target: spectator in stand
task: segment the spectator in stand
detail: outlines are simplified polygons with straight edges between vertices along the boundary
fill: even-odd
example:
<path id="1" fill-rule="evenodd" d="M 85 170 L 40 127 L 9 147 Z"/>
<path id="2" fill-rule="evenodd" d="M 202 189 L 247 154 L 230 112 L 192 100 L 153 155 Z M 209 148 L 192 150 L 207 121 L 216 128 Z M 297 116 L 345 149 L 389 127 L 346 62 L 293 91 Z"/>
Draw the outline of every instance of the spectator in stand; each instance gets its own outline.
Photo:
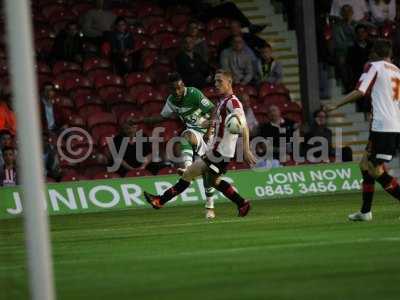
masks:
<path id="1" fill-rule="evenodd" d="M 321 147 L 325 144 L 328 148 L 323 151 L 323 150 L 311 153 L 310 151 L 309 156 L 306 155 L 306 159 L 312 162 L 329 162 L 329 158 L 332 158 L 336 156 L 335 150 L 333 146 L 332 140 L 333 136 L 332 130 L 327 127 L 327 116 L 326 112 L 321 109 L 314 112 L 313 117 L 314 117 L 314 121 L 309 128 L 305 130 L 304 142 L 305 140 L 304 149 L 306 154 L 310 149 L 317 147 Z M 342 161 L 352 161 L 352 148 L 345 146 L 347 147 L 342 148 Z M 323 154 L 327 154 L 329 157 L 322 157 Z M 324 144 L 321 142 L 321 138 L 325 140 Z"/>
<path id="2" fill-rule="evenodd" d="M 299 128 L 299 124 L 296 123 L 286 118 L 282 117 L 280 109 L 276 105 L 271 105 L 268 110 L 268 116 L 269 122 L 260 124 L 257 131 L 257 135 L 266 139 L 272 139 L 273 145 L 273 160 L 284 161 L 288 158 L 286 157 L 280 157 L 280 148 L 284 146 L 284 153 L 288 154 L 292 153 L 293 149 L 292 143 L 290 139 L 293 137 L 294 131 Z M 284 139 L 286 143 L 282 146 L 280 139 Z"/>
<path id="3" fill-rule="evenodd" d="M 353 19 L 353 8 L 349 5 L 344 5 L 341 9 L 341 13 L 342 19 L 337 22 L 333 27 L 333 38 L 334 48 L 337 71 L 343 83 L 344 91 L 346 93 L 352 90 L 351 82 L 351 78 L 349 74 L 346 58 L 347 58 L 348 50 L 350 48 L 354 45 L 355 37 L 355 28 L 356 24 Z"/>
<path id="4" fill-rule="evenodd" d="M 188 24 L 187 35 L 188 36 L 192 37 L 194 40 L 194 49 L 193 51 L 199 55 L 202 59 L 203 61 L 208 63 L 209 55 L 208 51 L 208 47 L 205 39 L 200 33 L 198 22 L 193 21 Z"/>
<path id="5" fill-rule="evenodd" d="M 353 18 L 356 21 L 366 20 L 368 18 L 369 10 L 367 5 L 366 0 L 333 0 L 331 7 L 330 15 L 333 16 L 340 18 L 343 18 L 342 11 L 343 6 L 347 5 L 352 7 L 354 15 Z"/>
<path id="6" fill-rule="evenodd" d="M 369 0 L 369 4 L 371 12 L 371 21 L 377 24 L 382 24 L 387 21 L 394 21 L 396 17 L 396 0 Z"/>
<path id="7" fill-rule="evenodd" d="M 58 181 L 61 179 L 61 171 L 59 158 L 56 147 L 52 144 L 48 141 L 50 141 L 50 137 L 48 133 L 43 133 L 44 159 L 46 176 L 50 177 Z"/>
<path id="8" fill-rule="evenodd" d="M 46 82 L 48 83 L 44 83 L 42 90 L 41 102 L 41 106 L 42 124 L 43 128 L 50 132 L 57 133 L 61 126 L 59 126 L 60 118 L 56 113 L 53 105 L 55 100 L 56 94 L 53 84 L 50 82 Z"/>
<path id="9" fill-rule="evenodd" d="M 103 0 L 96 0 L 96 8 L 90 10 L 81 18 L 82 31 L 85 37 L 90 41 L 98 45 L 100 45 L 103 39 L 104 33 L 111 31 L 112 26 L 116 20 L 116 16 L 112 12 L 111 10 L 108 10 Z"/>
<path id="10" fill-rule="evenodd" d="M 16 120 L 14 112 L 12 110 L 9 105 L 9 99 L 8 97 L 3 95 L 4 96 L 0 96 L 0 131 L 7 131 L 14 135 L 15 135 L 16 131 Z"/>
<path id="11" fill-rule="evenodd" d="M 8 131 L 2 131 L 4 132 L 0 132 L 0 169 L 3 168 L 4 164 L 3 153 L 3 149 L 9 147 L 14 147 L 14 143 L 15 144 L 13 135 Z"/>
<path id="12" fill-rule="evenodd" d="M 273 57 L 273 53 L 272 48 L 268 43 L 260 51 L 260 58 L 258 62 L 257 73 L 258 71 L 258 82 L 266 82 L 270 83 L 277 84 L 281 83 L 283 79 L 283 69 L 282 64 Z"/>
<path id="13" fill-rule="evenodd" d="M 242 103 L 246 118 L 247 124 L 248 128 L 249 127 L 250 135 L 252 138 L 255 134 L 258 126 L 258 122 L 256 118 L 252 108 L 250 104 L 250 99 L 248 95 L 244 93 L 240 95 L 239 94 L 239 99 Z"/>
<path id="14" fill-rule="evenodd" d="M 233 20 L 232 20 L 230 24 L 230 27 L 231 35 L 228 37 L 221 43 L 220 48 L 220 52 L 229 47 L 231 43 L 231 40 L 236 36 L 242 36 L 242 37 L 245 42 L 245 46 L 250 54 L 256 59 L 256 54 L 257 56 L 259 52 L 261 48 L 262 48 L 267 44 L 265 40 L 259 37 L 255 34 L 247 32 L 243 32 L 244 30 L 241 26 L 240 22 Z"/>
<path id="15" fill-rule="evenodd" d="M 17 172 L 16 163 L 16 156 L 15 149 L 11 147 L 5 147 L 2 152 L 3 152 L 4 165 L 0 170 L 0 186 L 4 187 L 9 186 L 14 186 L 18 184 Z"/>
<path id="16" fill-rule="evenodd" d="M 348 54 L 347 61 L 351 68 L 353 77 L 352 85 L 355 86 L 355 85 L 363 72 L 364 65 L 369 59 L 370 54 L 372 46 L 372 44 L 369 40 L 368 31 L 367 25 L 360 24 L 355 27 L 356 37 L 355 42 L 353 46 L 348 49 Z"/>
<path id="17" fill-rule="evenodd" d="M 224 50 L 221 55 L 220 60 L 221 68 L 230 71 L 233 75 L 233 80 L 234 84 L 240 84 L 245 85 L 250 83 L 255 77 L 255 71 L 253 65 L 252 58 L 246 50 L 245 47 L 245 42 L 241 36 L 235 36 L 232 40 L 232 44 L 230 48 Z"/>
<path id="18" fill-rule="evenodd" d="M 132 71 L 133 71 L 134 63 L 136 63 L 136 56 L 134 52 L 134 41 L 132 33 L 128 31 L 128 24 L 125 18 L 121 17 L 118 17 L 115 22 L 113 30 L 110 34 L 109 38 L 109 42 L 111 47 L 112 57 L 113 62 L 116 68 L 118 74 L 123 75 Z"/>
<path id="19" fill-rule="evenodd" d="M 156 175 L 161 168 L 163 167 L 163 163 L 157 162 L 152 162 L 152 147 L 151 143 L 147 141 L 141 145 L 142 153 L 136 153 L 141 149 L 137 150 L 136 140 L 135 138 L 139 129 L 137 123 L 132 119 L 128 119 L 122 126 L 121 131 L 113 140 L 113 141 L 118 154 L 126 138 L 128 143 L 127 146 L 126 151 L 124 151 L 122 161 L 118 172 L 121 176 L 125 176 L 127 172 L 135 169 L 136 168 L 145 169 Z M 141 156 L 145 161 L 140 161 Z"/>
<path id="20" fill-rule="evenodd" d="M 73 21 L 66 24 L 65 30 L 60 31 L 60 33 L 56 36 L 52 51 L 52 58 L 56 60 L 62 60 L 70 62 L 81 63 L 83 59 L 82 57 L 83 49 L 83 40 L 82 35 L 76 22 Z"/>
<path id="21" fill-rule="evenodd" d="M 195 40 L 190 36 L 186 36 L 183 41 L 183 48 L 181 52 L 177 55 L 176 60 L 176 64 L 177 72 L 180 74 L 184 81 L 185 85 L 195 87 L 201 89 L 207 85 L 211 80 L 210 72 L 210 68 L 206 62 L 194 51 L 195 44 Z"/>

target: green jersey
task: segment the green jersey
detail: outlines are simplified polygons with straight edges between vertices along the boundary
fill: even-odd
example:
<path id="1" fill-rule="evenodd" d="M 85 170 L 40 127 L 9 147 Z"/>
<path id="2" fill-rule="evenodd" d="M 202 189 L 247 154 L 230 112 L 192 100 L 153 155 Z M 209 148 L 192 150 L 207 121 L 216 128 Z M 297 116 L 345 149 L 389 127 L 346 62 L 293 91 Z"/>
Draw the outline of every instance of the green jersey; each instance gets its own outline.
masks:
<path id="1" fill-rule="evenodd" d="M 193 129 L 204 133 L 208 130 L 202 126 L 203 122 L 209 119 L 214 108 L 214 104 L 210 100 L 204 96 L 202 92 L 196 88 L 192 87 L 186 87 L 185 90 L 184 96 L 178 101 L 174 95 L 169 95 L 166 101 L 166 104 L 161 112 L 161 116 L 165 118 L 169 118 L 173 116 L 178 116 L 182 121 L 185 125 L 187 129 Z"/>

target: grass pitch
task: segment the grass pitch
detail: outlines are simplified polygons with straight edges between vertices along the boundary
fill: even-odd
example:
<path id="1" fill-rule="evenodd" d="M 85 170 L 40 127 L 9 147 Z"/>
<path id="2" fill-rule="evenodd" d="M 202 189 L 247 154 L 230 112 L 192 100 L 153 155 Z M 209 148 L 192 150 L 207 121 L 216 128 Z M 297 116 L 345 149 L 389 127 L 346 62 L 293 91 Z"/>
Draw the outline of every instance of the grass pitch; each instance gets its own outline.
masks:
<path id="1" fill-rule="evenodd" d="M 58 299 L 203 299 L 297 299 L 378 299 L 382 300 L 399 299 L 400 291 L 400 205 L 385 195 L 377 194 L 374 209 L 374 220 L 370 223 L 351 223 L 346 220 L 347 214 L 359 209 L 360 194 L 351 194 L 287 200 L 253 201 L 253 208 L 249 216 L 243 219 L 235 217 L 236 212 L 233 205 L 227 203 L 217 205 L 217 219 L 212 222 L 204 221 L 203 207 L 195 206 L 168 208 L 157 211 L 150 209 L 136 209 L 103 213 L 51 217 L 52 240 L 56 285 Z M 21 220 L 0 221 L 0 299 L 28 299 L 24 244 Z"/>

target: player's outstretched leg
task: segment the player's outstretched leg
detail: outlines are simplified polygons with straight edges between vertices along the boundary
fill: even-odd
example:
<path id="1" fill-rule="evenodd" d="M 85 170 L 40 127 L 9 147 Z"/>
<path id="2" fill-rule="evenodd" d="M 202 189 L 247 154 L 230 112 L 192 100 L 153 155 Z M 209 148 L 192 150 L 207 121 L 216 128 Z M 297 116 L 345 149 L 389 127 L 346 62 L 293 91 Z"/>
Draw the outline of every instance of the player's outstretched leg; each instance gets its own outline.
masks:
<path id="1" fill-rule="evenodd" d="M 354 221 L 368 221 L 372 220 L 372 214 L 371 210 L 373 198 L 375 187 L 375 180 L 366 170 L 362 170 L 363 181 L 362 186 L 362 199 L 363 201 L 362 206 L 360 211 L 349 215 L 349 220 Z"/>
<path id="2" fill-rule="evenodd" d="M 245 217 L 248 213 L 251 207 L 250 202 L 250 201 L 244 199 L 237 193 L 232 185 L 224 180 L 217 178 L 214 183 L 215 188 L 222 193 L 229 199 L 237 205 L 238 209 L 238 216 L 243 217 Z"/>
<path id="3" fill-rule="evenodd" d="M 178 174 L 182 176 L 185 170 L 193 164 L 194 155 L 194 151 L 197 147 L 197 140 L 195 136 L 189 131 L 187 131 L 183 133 L 180 143 L 181 154 L 183 159 L 184 167 L 178 169 Z"/>
<path id="4" fill-rule="evenodd" d="M 201 175 L 205 164 L 201 161 L 197 161 L 188 168 L 184 173 L 182 177 L 175 185 L 168 189 L 161 195 L 153 195 L 147 192 L 143 192 L 147 202 L 152 205 L 153 208 L 158 209 L 162 208 L 165 203 L 177 196 L 187 189 L 190 185 L 192 180 Z"/>
<path id="5" fill-rule="evenodd" d="M 205 206 L 206 210 L 206 218 L 209 219 L 213 219 L 215 218 L 214 201 L 213 197 L 215 192 L 215 190 L 212 186 L 212 181 L 211 183 L 212 177 L 207 174 L 203 174 L 203 183 L 205 191 L 206 198 L 206 202 Z"/>

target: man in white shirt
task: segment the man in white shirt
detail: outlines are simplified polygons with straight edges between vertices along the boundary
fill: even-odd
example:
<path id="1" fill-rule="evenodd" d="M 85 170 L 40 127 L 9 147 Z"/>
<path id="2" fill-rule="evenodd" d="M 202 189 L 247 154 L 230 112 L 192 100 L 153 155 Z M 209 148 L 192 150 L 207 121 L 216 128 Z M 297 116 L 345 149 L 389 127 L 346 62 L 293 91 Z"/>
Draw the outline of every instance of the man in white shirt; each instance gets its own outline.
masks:
<path id="1" fill-rule="evenodd" d="M 371 95 L 373 114 L 369 140 L 365 153 L 360 164 L 361 171 L 363 178 L 362 190 L 363 196 L 363 203 L 360 211 L 348 216 L 351 221 L 368 221 L 372 220 L 372 216 L 371 209 L 374 191 L 375 181 L 382 185 L 383 189 L 395 198 L 400 200 L 400 187 L 396 179 L 387 173 L 384 163 L 389 162 L 395 154 L 400 144 L 400 69 L 391 63 L 392 49 L 391 43 L 385 40 L 377 40 L 373 46 L 372 50 L 377 60 L 366 64 L 364 71 L 355 90 L 345 96 L 343 100 L 336 104 L 325 108 L 326 111 L 330 111 L 348 103 L 353 102 L 366 95 Z"/>
<path id="2" fill-rule="evenodd" d="M 365 0 L 333 0 L 331 8 L 330 15 L 338 17 L 341 17 L 340 13 L 341 9 L 344 5 L 348 5 L 352 6 L 353 10 L 354 13 L 353 18 L 355 21 L 359 21 L 367 17 L 369 10 Z"/>

